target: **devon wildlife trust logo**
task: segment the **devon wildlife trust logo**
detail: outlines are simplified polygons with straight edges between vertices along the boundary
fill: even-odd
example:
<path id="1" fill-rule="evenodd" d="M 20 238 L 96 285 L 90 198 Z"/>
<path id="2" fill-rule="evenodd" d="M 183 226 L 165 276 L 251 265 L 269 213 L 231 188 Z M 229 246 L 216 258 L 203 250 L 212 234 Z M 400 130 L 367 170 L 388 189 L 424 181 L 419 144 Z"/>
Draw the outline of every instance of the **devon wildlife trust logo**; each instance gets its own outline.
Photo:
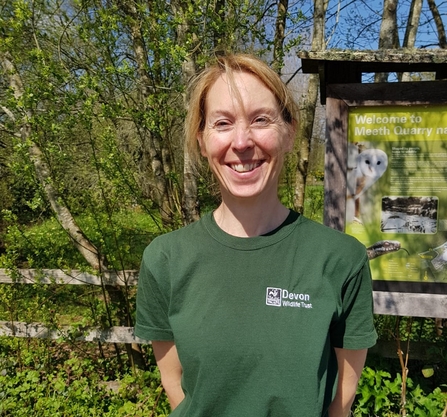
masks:
<path id="1" fill-rule="evenodd" d="M 297 293 L 289 291 L 285 289 L 274 287 L 266 287 L 266 305 L 270 306 L 281 307 L 297 307 L 301 308 L 312 309 L 313 307 L 310 301 L 310 295 L 306 293 Z"/>
<path id="2" fill-rule="evenodd" d="M 266 304 L 272 306 L 281 306 L 281 297 L 282 289 L 279 288 L 267 287 L 266 300 Z"/>

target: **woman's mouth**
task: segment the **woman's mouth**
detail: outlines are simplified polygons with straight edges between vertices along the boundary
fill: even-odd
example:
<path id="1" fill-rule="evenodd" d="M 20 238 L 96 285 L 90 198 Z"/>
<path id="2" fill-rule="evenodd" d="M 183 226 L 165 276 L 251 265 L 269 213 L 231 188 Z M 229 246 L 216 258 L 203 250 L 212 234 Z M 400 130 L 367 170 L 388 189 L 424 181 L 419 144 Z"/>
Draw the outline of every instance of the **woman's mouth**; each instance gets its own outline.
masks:
<path id="1" fill-rule="evenodd" d="M 262 161 L 257 161 L 255 162 L 247 163 L 229 164 L 230 168 L 239 173 L 249 172 L 253 170 L 261 165 Z"/>

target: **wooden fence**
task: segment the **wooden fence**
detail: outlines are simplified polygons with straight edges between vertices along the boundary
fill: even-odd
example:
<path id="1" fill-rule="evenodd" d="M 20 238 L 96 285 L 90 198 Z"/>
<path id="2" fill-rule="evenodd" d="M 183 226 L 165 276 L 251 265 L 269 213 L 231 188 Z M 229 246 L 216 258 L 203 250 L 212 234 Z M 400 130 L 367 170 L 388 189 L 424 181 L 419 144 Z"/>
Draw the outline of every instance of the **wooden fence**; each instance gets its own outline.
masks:
<path id="1" fill-rule="evenodd" d="M 0 335 L 30 338 L 36 338 L 57 339 L 63 337 L 69 337 L 76 341 L 99 341 L 105 343 L 151 343 L 135 336 L 133 327 L 114 326 L 114 327 L 102 329 L 93 327 L 74 330 L 73 326 L 63 326 L 57 329 L 52 329 L 40 323 L 33 323 L 0 321 Z M 100 286 L 104 285 L 121 286 L 135 286 L 137 283 L 137 271 L 123 271 L 118 273 L 104 272 L 102 277 L 79 271 L 75 271 L 65 272 L 61 270 L 52 270 L 46 269 L 42 270 L 24 269 L 18 270 L 13 279 L 5 269 L 0 269 L 0 284 L 10 284 L 14 283 L 27 284 L 37 284 L 86 285 L 91 285 Z"/>
<path id="2" fill-rule="evenodd" d="M 151 343 L 135 336 L 133 327 L 116 326 L 109 328 L 89 328 L 75 329 L 71 326 L 63 326 L 57 329 L 51 329 L 41 323 L 32 323 L 0 321 L 0 335 L 28 338 L 38 338 L 55 339 L 66 337 L 76 341 L 89 341 L 107 343 L 133 343 L 144 344 Z M 100 286 L 104 285 L 121 286 L 136 286 L 138 281 L 138 272 L 133 270 L 116 273 L 103 273 L 102 277 L 79 271 L 73 270 L 69 272 L 46 269 L 42 270 L 24 269 L 18 270 L 13 279 L 5 269 L 0 269 L 0 284 L 10 284 L 14 283 L 29 284 L 91 285 Z M 418 315 L 413 307 L 412 315 L 410 311 L 411 306 L 399 309 L 389 304 L 386 299 L 387 293 L 374 292 L 374 309 L 376 314 L 401 315 L 427 317 L 422 315 L 423 310 L 418 310 Z M 396 342 L 380 342 L 369 351 L 385 357 L 396 357 Z M 423 359 L 428 356 L 430 343 L 411 342 L 411 358 Z M 440 304 L 441 309 L 445 305 L 447 296 L 443 295 Z M 426 300 L 418 299 L 419 304 L 433 302 L 432 298 Z M 402 345 L 402 351 L 406 352 L 408 347 Z M 445 310 L 443 315 L 439 317 L 445 317 Z"/>

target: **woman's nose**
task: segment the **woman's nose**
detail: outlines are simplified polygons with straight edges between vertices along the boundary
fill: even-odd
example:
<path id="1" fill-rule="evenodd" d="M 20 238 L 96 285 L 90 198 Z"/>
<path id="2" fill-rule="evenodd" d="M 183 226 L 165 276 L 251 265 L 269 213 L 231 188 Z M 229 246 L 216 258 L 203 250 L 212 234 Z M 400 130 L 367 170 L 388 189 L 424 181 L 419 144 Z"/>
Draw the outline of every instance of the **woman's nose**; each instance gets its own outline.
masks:
<path id="1" fill-rule="evenodd" d="M 233 149 L 239 152 L 242 152 L 253 147 L 254 143 L 251 130 L 248 126 L 240 124 L 235 127 L 232 147 L 233 145 Z"/>

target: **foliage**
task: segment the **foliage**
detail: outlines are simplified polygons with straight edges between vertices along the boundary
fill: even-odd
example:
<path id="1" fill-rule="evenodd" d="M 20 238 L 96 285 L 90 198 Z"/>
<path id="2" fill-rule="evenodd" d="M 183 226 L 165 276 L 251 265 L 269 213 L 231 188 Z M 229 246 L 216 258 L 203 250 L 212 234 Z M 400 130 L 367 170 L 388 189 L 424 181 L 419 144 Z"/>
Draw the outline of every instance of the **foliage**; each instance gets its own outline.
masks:
<path id="1" fill-rule="evenodd" d="M 53 330 L 65 325 L 78 326 L 99 326 L 103 328 L 115 325 L 123 325 L 123 315 L 120 304 L 112 303 L 109 295 L 104 293 L 104 288 L 96 286 L 76 285 L 40 284 L 38 277 L 35 285 L 12 284 L 0 286 L 0 320 L 43 323 Z M 9 269 L 13 277 L 18 277 L 17 267 L 41 269 L 62 269 L 69 274 L 72 269 L 89 270 L 88 266 L 73 246 L 65 231 L 53 218 L 30 227 L 20 226 L 12 220 L 4 236 L 6 251 L 0 258 L 0 267 Z M 108 219 L 99 212 L 94 216 L 80 216 L 79 221 L 85 232 L 107 257 L 112 268 L 117 270 L 138 269 L 144 248 L 160 232 L 152 217 L 135 210 L 118 213 Z M 135 295 L 135 287 L 124 287 L 123 291 L 129 311 L 134 311 Z"/>
<path id="2" fill-rule="evenodd" d="M 391 316 L 375 316 L 375 323 L 379 338 L 379 343 L 390 341 L 394 356 L 390 358 L 369 354 L 367 360 L 367 365 L 364 370 L 358 387 L 356 400 L 353 407 L 354 416 L 395 416 L 402 415 L 403 405 L 407 416 L 440 416 L 447 404 L 447 359 L 445 351 L 447 333 L 438 334 L 435 319 Z M 401 349 L 409 350 L 409 360 L 404 371 L 396 353 L 399 345 Z M 427 347 L 417 355 L 415 347 L 417 343 Z M 403 371 L 407 376 L 405 384 L 402 378 Z M 402 394 L 403 390 L 407 391 L 403 398 Z"/>
<path id="3" fill-rule="evenodd" d="M 64 204 L 75 214 L 94 209 L 109 212 L 137 203 L 147 211 L 156 209 L 165 225 L 181 219 L 183 160 L 182 126 L 184 118 L 185 64 L 191 58 L 196 71 L 206 65 L 216 51 L 256 50 L 261 55 L 273 46 L 273 34 L 268 29 L 274 26 L 276 8 L 262 0 L 249 2 L 238 0 L 230 4 L 182 1 L 125 2 L 117 0 L 103 2 L 39 0 L 31 3 L 20 0 L 0 0 L 0 62 L 7 56 L 17 73 L 15 80 L 8 83 L 9 71 L 0 68 L 0 127 L 0 162 L 4 159 L 11 186 L 6 188 L 10 194 L 1 201 L 0 209 L 10 209 L 21 221 L 30 222 L 43 214 L 49 215 L 48 196 L 43 190 L 43 182 L 52 184 Z M 300 42 L 297 29 L 305 19 L 297 5 L 288 17 L 291 30 L 287 38 L 287 47 L 297 46 Z M 29 152 L 33 144 L 42 151 L 42 159 L 38 165 Z M 20 136 L 22 123 L 29 123 L 32 133 L 26 138 Z M 47 179 L 42 181 L 37 172 L 43 161 L 47 167 Z M 20 91 L 14 90 L 20 83 L 24 85 Z"/>
<path id="4" fill-rule="evenodd" d="M 362 374 L 357 392 L 360 397 L 354 413 L 354 415 L 380 415 L 382 416 L 393 415 L 389 412 L 399 412 L 399 405 L 402 379 L 399 375 L 394 381 L 390 381 L 391 376 L 388 372 L 380 370 L 376 371 L 366 366 Z"/>
<path id="5" fill-rule="evenodd" d="M 353 413 L 354 417 L 369 416 L 391 417 L 400 415 L 401 404 L 402 376 L 398 373 L 393 379 L 390 373 L 386 371 L 373 369 L 367 366 L 363 371 L 357 391 L 356 401 L 353 407 Z M 447 392 L 442 392 L 441 388 L 437 387 L 431 392 L 426 393 L 419 385 L 415 385 L 411 378 L 407 378 L 407 392 L 405 408 L 410 416 L 430 417 L 441 415 L 447 402 Z"/>
<path id="6" fill-rule="evenodd" d="M 116 417 L 133 416 L 167 416 L 171 411 L 161 387 L 159 372 L 154 366 L 149 370 L 132 376 L 128 374 L 120 376 L 113 372 L 105 372 L 107 366 L 114 367 L 108 358 L 94 358 L 95 352 L 89 350 L 90 358 L 85 357 L 85 352 L 77 350 L 64 343 L 17 341 L 13 339 L 0 338 L 0 416 L 44 416 L 55 416 L 59 417 L 83 416 L 87 417 L 94 416 Z M 111 385 L 119 388 L 112 390 L 107 383 L 107 373 L 115 382 Z M 17 358 L 20 353 L 20 364 Z"/>
<path id="7" fill-rule="evenodd" d="M 55 218 L 29 226 L 20 226 L 12 214 L 4 212 L 5 218 L 9 218 L 9 225 L 3 237 L 6 247 L 6 253 L 0 256 L 0 268 L 8 268 L 14 265 L 21 268 L 64 269 L 85 269 L 87 265 L 82 257 L 72 244 L 67 234 Z M 141 260 L 141 255 L 145 247 L 156 235 L 161 233 L 156 215 L 151 216 L 135 207 L 133 210 L 114 212 L 110 217 L 102 212 L 87 213 L 78 217 L 77 219 L 84 232 L 108 259 L 111 268 L 116 270 L 129 269 L 137 269 Z"/>
<path id="8" fill-rule="evenodd" d="M 151 349 L 147 347 L 146 356 L 150 365 L 148 370 L 131 374 L 129 369 L 120 373 L 114 357 L 110 355 L 110 349 L 103 348 L 103 353 L 91 343 L 73 344 L 66 340 L 55 341 L 41 340 L 30 340 L 0 337 L 0 416 L 86 416 L 108 416 L 112 417 L 139 416 L 167 416 L 170 410 L 166 397 L 160 386 L 160 375 L 154 364 Z M 356 417 L 396 417 L 400 415 L 400 404 L 402 379 L 400 373 L 382 370 L 376 361 L 374 367 L 366 366 L 361 377 L 355 402 L 352 408 L 352 415 Z M 427 417 L 440 416 L 447 401 L 447 385 L 442 385 L 431 390 L 423 387 L 409 378 L 407 382 L 407 399 L 405 407 L 408 416 Z"/>
<path id="9" fill-rule="evenodd" d="M 306 188 L 306 193 L 304 209 L 304 215 L 313 220 L 317 221 L 321 223 L 323 222 L 324 191 L 323 186 L 315 185 L 308 185 Z"/>

